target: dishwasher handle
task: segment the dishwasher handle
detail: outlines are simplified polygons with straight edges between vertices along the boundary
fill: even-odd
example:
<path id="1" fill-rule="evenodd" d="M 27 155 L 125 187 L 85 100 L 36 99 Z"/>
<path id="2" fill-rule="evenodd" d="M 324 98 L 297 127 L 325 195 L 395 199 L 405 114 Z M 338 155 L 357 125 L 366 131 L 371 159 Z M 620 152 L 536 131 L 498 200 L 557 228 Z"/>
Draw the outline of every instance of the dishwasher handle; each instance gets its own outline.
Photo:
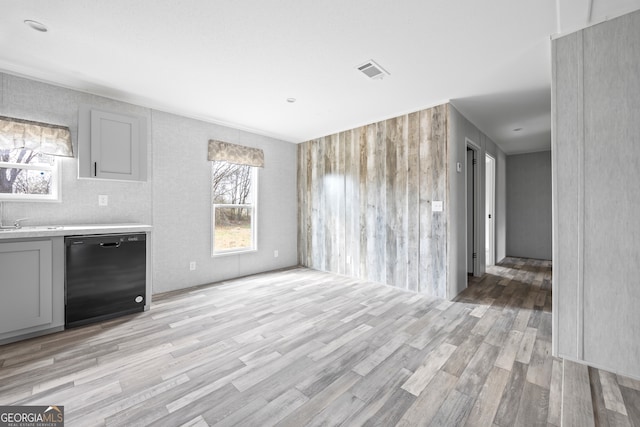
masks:
<path id="1" fill-rule="evenodd" d="M 119 248 L 121 244 L 121 242 L 110 242 L 106 243 L 102 242 L 100 244 L 101 247 L 106 248 Z"/>

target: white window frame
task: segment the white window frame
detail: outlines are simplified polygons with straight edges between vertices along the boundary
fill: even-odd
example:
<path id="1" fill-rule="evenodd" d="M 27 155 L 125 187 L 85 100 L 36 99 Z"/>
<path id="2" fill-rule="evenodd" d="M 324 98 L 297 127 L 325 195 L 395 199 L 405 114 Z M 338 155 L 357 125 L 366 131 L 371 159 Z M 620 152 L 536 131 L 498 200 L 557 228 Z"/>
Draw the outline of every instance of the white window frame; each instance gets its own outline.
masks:
<path id="1" fill-rule="evenodd" d="M 258 167 L 251 166 L 251 190 L 250 197 L 252 204 L 217 204 L 213 203 L 214 198 L 213 187 L 211 190 L 211 228 L 211 237 L 212 257 L 217 257 L 255 252 L 258 250 L 257 232 L 258 220 Z M 251 236 L 252 246 L 248 247 L 220 250 L 216 250 L 215 243 L 215 216 L 217 208 L 247 208 L 252 210 L 251 217 Z M 215 162 L 212 162 L 211 171 L 211 178 L 213 178 Z"/>
<path id="2" fill-rule="evenodd" d="M 38 194 L 4 193 L 0 193 L 0 201 L 29 201 L 60 202 L 60 182 L 61 178 L 60 167 L 60 160 L 54 156 L 50 156 L 52 161 L 52 165 L 44 164 L 31 164 L 8 162 L 0 161 L 0 167 L 11 169 L 13 168 L 20 169 L 42 171 L 47 171 L 51 172 L 51 193 L 46 195 Z"/>

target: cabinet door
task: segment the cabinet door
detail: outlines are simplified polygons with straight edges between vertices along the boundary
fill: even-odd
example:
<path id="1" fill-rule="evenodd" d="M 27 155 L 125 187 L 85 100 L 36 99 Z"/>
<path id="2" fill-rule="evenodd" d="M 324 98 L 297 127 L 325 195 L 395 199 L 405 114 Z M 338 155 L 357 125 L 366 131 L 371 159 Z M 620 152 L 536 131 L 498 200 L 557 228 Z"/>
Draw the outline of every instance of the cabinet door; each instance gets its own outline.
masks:
<path id="1" fill-rule="evenodd" d="M 0 243 L 0 269 L 1 273 L 0 288 L 0 333 L 15 331 L 36 326 L 50 324 L 52 320 L 52 245 L 51 240 L 37 241 Z"/>
<path id="2" fill-rule="evenodd" d="M 91 110 L 91 154 L 92 176 L 98 178 L 130 180 L 139 180 L 140 175 L 139 160 L 140 127 L 138 118 L 96 110 Z"/>

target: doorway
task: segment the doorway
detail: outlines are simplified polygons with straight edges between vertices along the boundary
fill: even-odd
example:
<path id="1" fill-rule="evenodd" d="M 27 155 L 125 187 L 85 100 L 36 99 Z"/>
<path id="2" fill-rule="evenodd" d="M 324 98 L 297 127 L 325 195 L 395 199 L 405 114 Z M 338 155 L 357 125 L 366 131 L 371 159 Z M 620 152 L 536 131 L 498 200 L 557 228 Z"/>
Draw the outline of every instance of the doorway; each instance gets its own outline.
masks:
<path id="1" fill-rule="evenodd" d="M 495 264 L 495 159 L 487 153 L 485 156 L 485 261 L 487 267 Z"/>
<path id="2" fill-rule="evenodd" d="M 466 215 L 467 267 L 468 277 L 479 276 L 480 272 L 478 261 L 479 243 L 478 233 L 479 229 L 478 224 L 479 189 L 478 160 L 480 149 L 473 141 L 467 139 L 466 162 L 465 173 L 466 171 Z"/>

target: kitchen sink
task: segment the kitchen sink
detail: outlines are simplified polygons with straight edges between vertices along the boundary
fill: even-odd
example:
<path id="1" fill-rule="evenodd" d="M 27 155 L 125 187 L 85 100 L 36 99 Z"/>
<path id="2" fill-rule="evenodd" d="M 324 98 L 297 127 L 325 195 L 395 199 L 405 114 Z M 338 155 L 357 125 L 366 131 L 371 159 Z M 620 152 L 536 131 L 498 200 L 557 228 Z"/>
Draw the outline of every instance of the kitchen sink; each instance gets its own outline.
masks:
<path id="1" fill-rule="evenodd" d="M 52 230 L 59 230 L 65 228 L 62 226 L 49 226 L 44 225 L 40 226 L 23 226 L 19 228 L 14 227 L 10 226 L 0 228 L 0 232 L 11 231 L 11 232 L 24 231 L 29 231 Z"/>

